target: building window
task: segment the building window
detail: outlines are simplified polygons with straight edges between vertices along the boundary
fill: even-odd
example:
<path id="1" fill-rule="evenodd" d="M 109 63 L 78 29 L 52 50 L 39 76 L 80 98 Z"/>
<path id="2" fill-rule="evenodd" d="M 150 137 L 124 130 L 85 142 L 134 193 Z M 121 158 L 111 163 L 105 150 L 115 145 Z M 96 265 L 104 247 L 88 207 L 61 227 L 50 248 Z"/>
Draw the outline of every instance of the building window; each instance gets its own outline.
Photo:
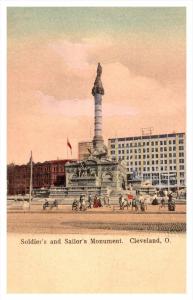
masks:
<path id="1" fill-rule="evenodd" d="M 182 140 L 181 138 L 179 141 L 179 144 L 183 144 L 184 142 L 183 138 Z"/>
<path id="2" fill-rule="evenodd" d="M 184 170 L 184 165 L 180 165 L 180 170 Z"/>
<path id="3" fill-rule="evenodd" d="M 179 150 L 184 150 L 184 146 L 179 146 Z"/>
<path id="4" fill-rule="evenodd" d="M 173 150 L 174 151 L 176 151 L 176 147 L 174 145 Z"/>
<path id="5" fill-rule="evenodd" d="M 180 164 L 181 163 L 184 163 L 184 159 L 179 159 Z"/>

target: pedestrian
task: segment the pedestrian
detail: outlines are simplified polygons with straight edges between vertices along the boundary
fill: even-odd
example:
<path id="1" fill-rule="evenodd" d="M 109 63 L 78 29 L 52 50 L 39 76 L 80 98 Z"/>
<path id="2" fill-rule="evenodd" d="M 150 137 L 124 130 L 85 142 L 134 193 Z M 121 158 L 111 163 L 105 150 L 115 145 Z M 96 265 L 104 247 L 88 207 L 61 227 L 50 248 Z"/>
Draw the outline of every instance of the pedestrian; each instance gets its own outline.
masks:
<path id="1" fill-rule="evenodd" d="M 88 208 L 92 208 L 92 198 L 91 193 L 89 193 L 88 200 L 88 205 L 89 203 Z"/>

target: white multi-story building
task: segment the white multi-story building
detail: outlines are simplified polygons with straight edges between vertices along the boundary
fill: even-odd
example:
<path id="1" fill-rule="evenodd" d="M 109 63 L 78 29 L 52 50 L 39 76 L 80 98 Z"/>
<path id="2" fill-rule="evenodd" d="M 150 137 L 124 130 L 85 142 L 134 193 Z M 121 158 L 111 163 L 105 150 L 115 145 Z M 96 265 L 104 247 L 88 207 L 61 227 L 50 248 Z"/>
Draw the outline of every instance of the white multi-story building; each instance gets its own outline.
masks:
<path id="1" fill-rule="evenodd" d="M 127 165 L 128 180 L 137 175 L 144 180 L 151 180 L 153 184 L 159 186 L 160 188 L 166 186 L 169 188 L 174 187 L 185 187 L 186 183 L 186 138 L 185 133 L 173 133 L 169 134 L 147 135 L 128 137 L 112 138 L 108 140 L 108 144 L 109 154 L 113 160 L 124 160 Z"/>

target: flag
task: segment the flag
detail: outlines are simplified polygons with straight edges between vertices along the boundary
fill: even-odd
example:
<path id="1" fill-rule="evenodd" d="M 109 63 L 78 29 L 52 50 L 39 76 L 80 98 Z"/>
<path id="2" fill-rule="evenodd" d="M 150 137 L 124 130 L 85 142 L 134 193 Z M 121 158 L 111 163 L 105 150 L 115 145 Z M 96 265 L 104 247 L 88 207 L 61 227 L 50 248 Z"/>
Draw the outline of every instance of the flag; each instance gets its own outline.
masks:
<path id="1" fill-rule="evenodd" d="M 71 151 L 71 156 L 72 154 L 72 147 L 67 137 L 67 146 L 69 147 Z"/>

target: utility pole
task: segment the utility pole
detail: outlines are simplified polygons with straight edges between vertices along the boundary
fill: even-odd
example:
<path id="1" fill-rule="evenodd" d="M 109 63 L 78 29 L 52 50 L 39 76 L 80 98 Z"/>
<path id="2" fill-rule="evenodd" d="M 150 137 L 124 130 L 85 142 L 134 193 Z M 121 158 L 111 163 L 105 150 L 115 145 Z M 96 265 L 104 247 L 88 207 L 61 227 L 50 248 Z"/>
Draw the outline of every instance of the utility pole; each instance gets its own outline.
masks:
<path id="1" fill-rule="evenodd" d="M 30 181 L 29 196 L 29 210 L 31 207 L 32 193 L 32 187 L 33 181 L 32 183 L 33 179 L 33 167 L 32 156 L 32 152 L 31 150 L 30 165 Z"/>

